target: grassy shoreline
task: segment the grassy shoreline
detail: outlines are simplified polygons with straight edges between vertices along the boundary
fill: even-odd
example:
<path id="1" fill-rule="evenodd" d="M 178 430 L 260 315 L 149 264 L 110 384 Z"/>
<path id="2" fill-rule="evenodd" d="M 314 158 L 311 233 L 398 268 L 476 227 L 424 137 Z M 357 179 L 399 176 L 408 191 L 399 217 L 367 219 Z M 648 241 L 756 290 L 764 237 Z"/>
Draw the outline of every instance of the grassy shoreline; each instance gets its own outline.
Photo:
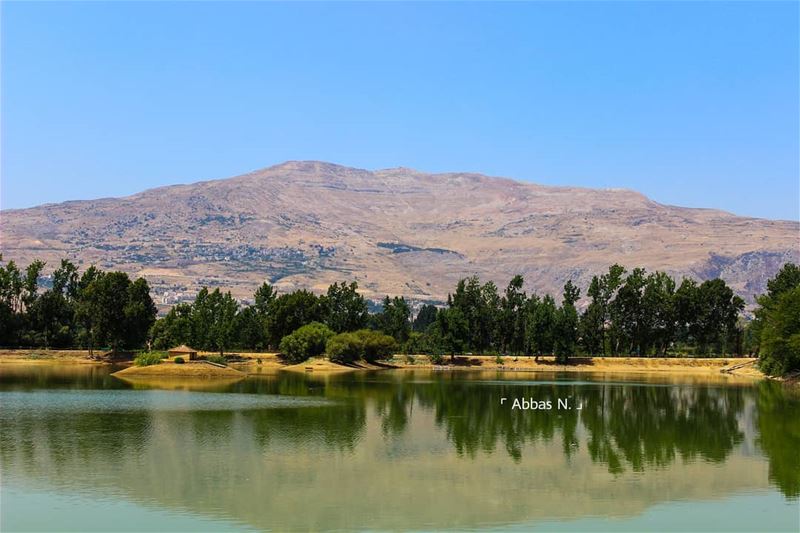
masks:
<path id="1" fill-rule="evenodd" d="M 396 355 L 391 360 L 375 364 L 360 363 L 349 365 L 340 365 L 321 358 L 315 358 L 305 362 L 293 365 L 283 362 L 276 353 L 237 353 L 244 361 L 232 364 L 231 369 L 248 373 L 275 370 L 310 372 L 368 371 L 386 369 L 423 369 L 468 371 L 473 370 L 487 370 L 521 372 L 576 372 L 631 373 L 714 374 L 727 373 L 761 379 L 767 377 L 755 367 L 756 358 L 736 357 L 702 358 L 692 357 L 670 358 L 648 357 L 575 357 L 566 365 L 556 364 L 551 356 L 537 358 L 525 356 L 514 357 L 480 356 L 459 356 L 454 359 L 446 356 L 441 365 L 432 364 L 426 355 Z M 90 357 L 87 350 L 0 350 L 0 363 L 69 364 L 104 364 Z M 195 368 L 196 364 L 176 365 L 168 360 L 160 365 L 141 367 L 139 372 L 125 370 L 130 374 L 143 373 L 150 375 L 211 375 L 204 364 L 202 369 Z"/>

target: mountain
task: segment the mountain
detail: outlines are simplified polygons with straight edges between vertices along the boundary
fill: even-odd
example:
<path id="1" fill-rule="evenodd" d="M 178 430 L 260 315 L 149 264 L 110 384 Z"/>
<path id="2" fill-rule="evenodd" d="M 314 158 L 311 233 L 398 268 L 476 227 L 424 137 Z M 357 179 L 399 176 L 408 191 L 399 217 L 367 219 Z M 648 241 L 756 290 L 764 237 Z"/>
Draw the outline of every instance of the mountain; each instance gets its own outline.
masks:
<path id="1" fill-rule="evenodd" d="M 356 280 L 368 298 L 400 294 L 418 301 L 443 301 L 459 279 L 474 273 L 503 287 L 514 274 L 524 275 L 527 289 L 557 295 L 568 278 L 585 290 L 591 276 L 616 263 L 702 279 L 721 276 L 748 300 L 764 289 L 765 283 L 786 261 L 800 261 L 799 222 L 747 218 L 712 209 L 692 209 L 659 204 L 632 190 L 544 186 L 470 173 L 428 174 L 405 168 L 370 171 L 320 162 L 293 161 L 232 178 L 151 189 L 128 197 L 68 202 L 0 212 L 2 255 L 23 264 L 40 257 L 52 267 L 65 256 L 86 268 L 91 262 L 105 269 L 120 269 L 149 279 L 161 304 L 190 299 L 200 286 L 229 288 L 239 298 L 250 298 L 255 287 L 267 278 L 282 290 L 305 287 L 319 292 L 335 281 Z"/>

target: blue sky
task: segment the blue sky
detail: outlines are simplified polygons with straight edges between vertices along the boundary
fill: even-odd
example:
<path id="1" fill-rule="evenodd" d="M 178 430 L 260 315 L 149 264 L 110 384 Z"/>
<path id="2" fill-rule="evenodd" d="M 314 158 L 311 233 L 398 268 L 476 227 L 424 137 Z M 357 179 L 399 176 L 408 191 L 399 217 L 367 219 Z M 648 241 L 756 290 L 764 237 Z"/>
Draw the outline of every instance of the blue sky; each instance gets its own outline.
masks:
<path id="1" fill-rule="evenodd" d="M 0 207 L 13 208 L 63 200 L 125 195 L 154 186 L 227 177 L 292 159 L 317 159 L 370 169 L 403 166 L 429 171 L 475 171 L 547 184 L 634 188 L 663 203 L 722 208 L 739 214 L 798 220 L 800 216 L 800 110 L 798 106 L 798 2 L 543 3 L 327 3 L 2 3 L 2 171 Z"/>

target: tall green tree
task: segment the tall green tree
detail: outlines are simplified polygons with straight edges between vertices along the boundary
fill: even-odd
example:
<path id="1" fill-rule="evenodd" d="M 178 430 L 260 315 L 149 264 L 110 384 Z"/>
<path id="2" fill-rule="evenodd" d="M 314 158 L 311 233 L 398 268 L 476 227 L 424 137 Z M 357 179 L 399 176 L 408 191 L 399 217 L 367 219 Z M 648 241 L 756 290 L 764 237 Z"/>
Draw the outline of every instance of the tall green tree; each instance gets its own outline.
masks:
<path id="1" fill-rule="evenodd" d="M 368 308 L 365 298 L 357 292 L 358 285 L 355 281 L 348 284 L 344 282 L 331 284 L 326 293 L 321 299 L 321 304 L 325 307 L 326 317 L 325 322 L 330 329 L 337 333 L 362 329 L 367 325 L 368 317 Z"/>
<path id="2" fill-rule="evenodd" d="M 109 272 L 97 276 L 84 290 L 82 296 L 82 304 L 79 308 L 79 313 L 87 316 L 85 323 L 90 324 L 92 340 L 100 339 L 110 345 L 114 354 L 123 348 L 133 348 L 141 346 L 146 340 L 148 330 L 155 320 L 156 308 L 150 297 L 148 284 L 141 278 L 132 284 L 127 274 L 120 272 Z"/>
<path id="3" fill-rule="evenodd" d="M 677 328 L 677 320 L 675 308 L 675 282 L 671 277 L 662 272 L 656 272 L 649 275 L 646 279 L 645 286 L 642 297 L 642 304 L 644 308 L 644 313 L 648 318 L 646 322 L 649 329 L 646 336 L 647 351 L 652 347 L 656 354 L 665 355 L 667 350 L 674 340 Z"/>
<path id="4" fill-rule="evenodd" d="M 578 313 L 575 305 L 579 298 L 581 292 L 570 280 L 564 285 L 562 306 L 556 312 L 554 328 L 555 332 L 554 347 L 554 352 L 557 362 L 561 364 L 566 364 L 571 356 L 575 355 L 578 339 Z"/>
<path id="5" fill-rule="evenodd" d="M 555 301 L 550 295 L 545 295 L 542 300 L 530 309 L 526 326 L 526 333 L 528 340 L 528 345 L 536 356 L 553 353 L 556 333 L 555 333 L 557 309 Z"/>
<path id="6" fill-rule="evenodd" d="M 755 311 L 754 329 L 759 336 L 760 351 L 759 356 L 759 366 L 766 374 L 779 376 L 800 370 L 800 269 L 794 263 L 787 263 L 767 284 L 767 293 L 758 298 L 759 308 Z"/>
<path id="7" fill-rule="evenodd" d="M 231 347 L 235 338 L 235 321 L 238 309 L 238 304 L 232 296 L 230 292 L 221 293 L 217 288 L 210 296 L 210 301 L 212 312 L 212 319 L 209 334 L 210 346 L 222 356 L 225 350 Z"/>
<path id="8" fill-rule="evenodd" d="M 282 338 L 299 328 L 312 322 L 323 322 L 325 318 L 325 308 L 318 297 L 306 290 L 299 290 L 291 293 L 279 295 L 270 306 L 268 331 L 271 345 L 278 346 Z"/>
<path id="9" fill-rule="evenodd" d="M 503 353 L 519 354 L 524 350 L 526 342 L 525 329 L 525 322 L 526 316 L 525 312 L 527 297 L 523 290 L 524 280 L 522 276 L 517 275 L 512 278 L 500 300 L 499 313 L 497 324 L 499 347 Z"/>
<path id="10" fill-rule="evenodd" d="M 150 295 L 150 289 L 146 279 L 138 278 L 127 286 L 127 300 L 124 307 L 125 327 L 125 344 L 130 347 L 137 347 L 143 345 L 148 337 L 149 330 L 155 322 L 157 311 L 155 304 Z"/>
<path id="11" fill-rule="evenodd" d="M 423 333 L 427 331 L 431 325 L 435 323 L 438 309 L 435 305 L 429 304 L 424 304 L 421 308 L 414 320 L 412 326 L 413 331 Z"/>
<path id="12" fill-rule="evenodd" d="M 468 344 L 469 332 L 469 324 L 467 319 L 463 314 L 460 308 L 456 307 L 449 307 L 438 312 L 434 327 L 435 337 L 440 348 L 454 358 L 456 353 L 463 353 Z"/>
<path id="13" fill-rule="evenodd" d="M 493 345 L 499 316 L 500 300 L 496 286 L 491 282 L 481 285 L 478 276 L 472 277 L 460 280 L 455 291 L 448 299 L 448 306 L 459 310 L 467 322 L 468 328 L 467 350 L 478 353 L 483 353 Z"/>
<path id="14" fill-rule="evenodd" d="M 393 337 L 398 343 L 403 343 L 408 340 L 411 328 L 410 318 L 411 312 L 409 305 L 403 297 L 398 297 L 390 298 L 387 294 L 382 303 L 382 311 L 375 316 L 375 324 L 379 330 Z"/>
<path id="15" fill-rule="evenodd" d="M 265 282 L 254 292 L 254 306 L 258 313 L 263 316 L 267 316 L 271 306 L 277 297 L 277 292 L 269 283 Z"/>

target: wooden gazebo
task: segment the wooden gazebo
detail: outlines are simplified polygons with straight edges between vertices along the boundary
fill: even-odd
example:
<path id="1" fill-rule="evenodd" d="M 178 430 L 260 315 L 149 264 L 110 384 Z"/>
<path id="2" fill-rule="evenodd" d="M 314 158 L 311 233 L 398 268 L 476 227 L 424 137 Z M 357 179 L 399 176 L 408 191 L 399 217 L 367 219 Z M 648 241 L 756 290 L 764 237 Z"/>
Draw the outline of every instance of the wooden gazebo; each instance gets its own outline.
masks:
<path id="1" fill-rule="evenodd" d="M 168 355 L 171 357 L 181 356 L 182 357 L 186 357 L 190 360 L 196 360 L 198 351 L 194 349 L 185 345 L 181 345 L 168 350 Z"/>

